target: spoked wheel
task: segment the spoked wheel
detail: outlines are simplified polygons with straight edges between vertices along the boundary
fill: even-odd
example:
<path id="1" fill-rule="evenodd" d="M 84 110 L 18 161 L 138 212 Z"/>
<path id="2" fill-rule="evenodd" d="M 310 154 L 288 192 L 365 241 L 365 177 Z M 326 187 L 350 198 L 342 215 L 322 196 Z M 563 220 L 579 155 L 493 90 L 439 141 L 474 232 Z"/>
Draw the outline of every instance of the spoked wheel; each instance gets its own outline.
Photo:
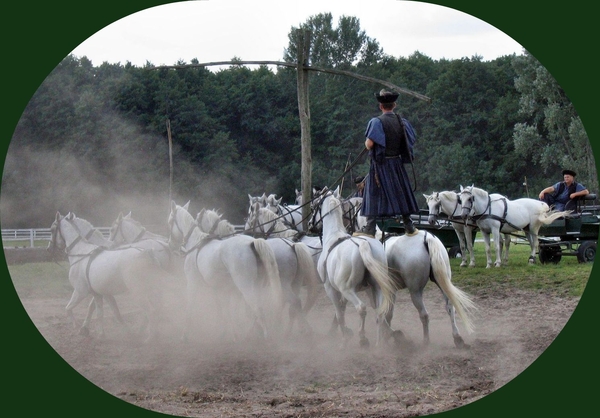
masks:
<path id="1" fill-rule="evenodd" d="M 562 251 L 559 245 L 548 245 L 546 246 L 540 246 L 539 253 L 539 259 L 542 264 L 550 264 L 548 263 L 558 264 L 562 257 Z"/>
<path id="2" fill-rule="evenodd" d="M 593 262 L 595 257 L 596 250 L 596 246 L 597 246 L 596 242 L 590 241 L 585 241 L 578 246 L 577 254 L 577 258 L 580 263 Z"/>

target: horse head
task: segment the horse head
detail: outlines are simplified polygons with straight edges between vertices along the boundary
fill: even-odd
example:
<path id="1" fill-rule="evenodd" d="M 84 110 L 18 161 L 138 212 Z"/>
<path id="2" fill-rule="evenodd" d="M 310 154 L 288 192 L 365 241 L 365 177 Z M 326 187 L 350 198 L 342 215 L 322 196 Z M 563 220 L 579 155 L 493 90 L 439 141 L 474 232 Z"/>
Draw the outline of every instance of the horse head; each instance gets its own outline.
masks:
<path id="1" fill-rule="evenodd" d="M 474 209 L 474 204 L 475 198 L 473 193 L 474 185 L 463 188 L 462 184 L 460 187 L 460 191 L 458 195 L 458 200 L 462 207 L 461 213 L 461 217 L 464 221 L 469 217 Z"/>
<path id="2" fill-rule="evenodd" d="M 193 218 L 188 211 L 189 201 L 183 206 L 179 206 L 173 200 L 171 203 L 171 209 L 167 221 L 169 232 L 169 238 L 168 242 L 169 246 L 172 250 L 177 250 L 186 244 L 186 240 L 188 239 L 196 225 Z"/>
<path id="3" fill-rule="evenodd" d="M 59 229 L 60 223 L 64 217 L 57 211 L 53 222 L 50 228 L 51 232 L 51 239 L 47 247 L 47 251 L 51 252 L 53 255 L 59 251 L 64 251 L 66 247 L 66 242 Z"/>
<path id="4" fill-rule="evenodd" d="M 302 191 L 295 189 L 296 198 L 295 200 L 295 204 L 298 205 L 302 205 L 303 202 Z"/>
<path id="5" fill-rule="evenodd" d="M 441 205 L 441 200 L 438 192 L 434 192 L 430 195 L 423 194 L 426 200 L 428 207 L 429 216 L 428 217 L 428 224 L 434 225 L 437 221 L 437 217 L 439 216 Z"/>

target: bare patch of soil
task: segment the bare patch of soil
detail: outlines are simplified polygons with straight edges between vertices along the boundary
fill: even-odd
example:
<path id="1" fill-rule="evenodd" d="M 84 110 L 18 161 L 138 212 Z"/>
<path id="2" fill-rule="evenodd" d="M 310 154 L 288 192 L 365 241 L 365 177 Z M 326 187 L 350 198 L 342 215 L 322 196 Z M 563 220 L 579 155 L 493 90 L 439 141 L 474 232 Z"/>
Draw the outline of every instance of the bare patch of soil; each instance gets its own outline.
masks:
<path id="1" fill-rule="evenodd" d="M 78 372 L 97 386 L 118 398 L 146 409 L 179 416 L 199 417 L 256 416 L 281 417 L 323 416 L 340 417 L 407 417 L 432 414 L 456 408 L 477 400 L 498 389 L 522 372 L 547 348 L 564 326 L 578 303 L 578 299 L 555 297 L 540 293 L 507 289 L 484 290 L 473 297 L 480 308 L 475 321 L 476 333 L 462 335 L 471 348 L 459 349 L 454 347 L 449 320 L 439 290 L 431 285 L 426 289 L 425 302 L 430 314 L 431 343 L 423 346 L 421 322 L 406 292 L 399 292 L 392 326 L 403 331 L 409 342 L 400 346 L 375 347 L 374 313 L 370 308 L 367 317 L 367 333 L 372 347 L 360 348 L 356 334 L 344 350 L 340 349 L 341 335 L 328 335 L 334 309 L 323 291 L 308 319 L 314 331 L 308 335 L 294 333 L 289 337 L 267 342 L 244 334 L 248 323 L 241 323 L 234 333 L 213 313 L 209 302 L 205 311 L 199 310 L 195 317 L 194 332 L 186 344 L 181 341 L 183 318 L 183 286 L 174 286 L 170 291 L 157 340 L 148 345 L 115 321 L 110 309 L 105 306 L 105 338 L 100 338 L 96 321 L 89 336 L 80 335 L 67 319 L 64 310 L 68 298 L 23 297 L 21 301 L 37 328 L 53 348 Z M 129 305 L 124 295 L 118 302 L 131 329 L 137 329 L 140 313 Z M 352 307 L 347 308 L 348 324 L 357 332 L 358 316 Z M 80 324 L 86 312 L 83 302 L 74 312 Z"/>

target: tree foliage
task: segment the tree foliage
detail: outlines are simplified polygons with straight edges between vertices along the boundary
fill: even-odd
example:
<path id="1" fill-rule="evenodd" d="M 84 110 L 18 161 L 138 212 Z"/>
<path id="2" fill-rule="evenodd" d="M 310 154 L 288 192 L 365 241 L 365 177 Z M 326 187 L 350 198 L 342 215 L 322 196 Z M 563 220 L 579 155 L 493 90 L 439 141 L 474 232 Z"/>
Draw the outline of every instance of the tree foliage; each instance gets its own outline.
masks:
<path id="1" fill-rule="evenodd" d="M 56 211 L 73 211 L 97 225 L 109 225 L 121 211 L 133 211 L 133 215 L 146 223 L 165 224 L 169 196 L 179 202 L 192 201 L 192 209 L 217 208 L 233 223 L 243 223 L 249 194 L 275 193 L 291 204 L 300 185 L 300 137 L 295 70 L 291 68 L 246 67 L 236 63 L 218 71 L 197 67 L 173 69 L 105 63 L 96 67 L 85 57 L 68 56 L 56 67 L 32 97 L 15 130 L 6 160 L 2 182 L 2 223 L 4 227 L 48 227 Z M 568 98 L 547 71 L 531 55 L 507 56 L 486 62 L 479 57 L 435 61 L 417 51 L 408 57 L 395 57 L 385 54 L 375 39 L 368 38 L 357 18 L 342 16 L 334 27 L 331 14 L 320 14 L 291 31 L 283 59 L 296 62 L 296 30 L 312 30 L 310 63 L 321 67 L 340 68 L 387 81 L 432 97 L 431 105 L 410 96 L 400 96 L 398 111 L 414 125 L 418 134 L 413 182 L 419 201 L 422 193 L 455 189 L 468 183 L 514 198 L 525 196 L 524 178 L 528 179 L 533 198 L 540 189 L 553 182 L 563 166 L 575 167 L 580 173 L 579 179 L 593 191 L 597 188 L 595 165 L 585 130 Z M 313 185 L 332 185 L 363 149 L 366 121 L 379 114 L 374 95 L 382 86 L 343 76 L 310 72 L 310 91 Z M 366 174 L 368 163 L 363 157 L 345 178 L 343 194 L 350 194 L 351 177 Z M 167 123 L 171 128 L 173 166 L 170 170 Z"/>

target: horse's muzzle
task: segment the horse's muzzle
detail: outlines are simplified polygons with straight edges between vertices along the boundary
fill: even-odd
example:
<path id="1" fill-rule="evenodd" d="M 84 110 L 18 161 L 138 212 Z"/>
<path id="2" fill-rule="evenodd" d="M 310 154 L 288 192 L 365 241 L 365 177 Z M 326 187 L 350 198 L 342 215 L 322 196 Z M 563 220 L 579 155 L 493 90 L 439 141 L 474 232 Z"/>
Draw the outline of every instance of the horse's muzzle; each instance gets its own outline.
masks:
<path id="1" fill-rule="evenodd" d="M 430 225 L 434 225 L 436 223 L 436 219 L 437 220 L 435 215 L 429 215 L 428 218 L 428 222 Z"/>

